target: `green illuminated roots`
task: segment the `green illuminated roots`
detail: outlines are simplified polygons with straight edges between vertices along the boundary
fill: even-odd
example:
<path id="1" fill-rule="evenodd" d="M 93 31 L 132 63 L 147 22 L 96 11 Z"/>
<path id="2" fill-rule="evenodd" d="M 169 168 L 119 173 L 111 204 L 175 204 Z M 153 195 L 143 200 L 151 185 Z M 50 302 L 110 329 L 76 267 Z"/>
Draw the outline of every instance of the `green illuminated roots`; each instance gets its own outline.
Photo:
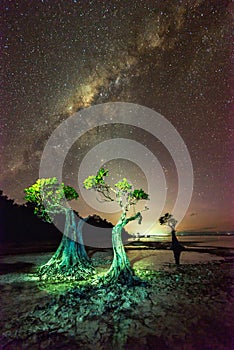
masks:
<path id="1" fill-rule="evenodd" d="M 94 269 L 90 261 L 88 260 L 86 255 L 81 244 L 72 240 L 64 235 L 60 244 L 57 250 L 49 261 L 45 265 L 41 266 L 38 272 L 41 279 L 48 280 L 48 279 L 53 280 L 73 279 L 80 280 L 85 279 L 94 274 Z"/>
<path id="2" fill-rule="evenodd" d="M 80 280 L 89 279 L 93 275 L 95 271 L 91 263 L 90 264 L 85 261 L 80 260 L 76 262 L 74 258 L 72 263 L 69 256 L 66 260 L 66 258 L 61 258 L 63 259 L 57 258 L 57 259 L 52 257 L 51 260 L 44 265 L 39 268 L 38 273 L 40 279 L 45 280 L 58 281 L 67 280 L 75 280 L 79 281 Z"/>
<path id="3" fill-rule="evenodd" d="M 86 280 L 90 278 L 94 273 L 94 269 L 91 265 L 89 266 L 80 265 L 79 263 L 72 265 L 67 265 L 65 261 L 56 260 L 52 262 L 54 263 L 44 265 L 39 268 L 38 274 L 41 280 L 53 281 L 54 282 L 70 280 L 78 281 L 82 280 Z"/>
<path id="4" fill-rule="evenodd" d="M 118 283 L 122 285 L 133 286 L 141 286 L 146 285 L 146 281 L 143 280 L 136 276 L 133 269 L 130 266 L 129 268 L 125 268 L 120 271 L 117 270 L 119 269 L 113 269 L 113 268 L 107 272 L 104 276 L 98 277 L 97 276 L 96 281 L 100 284 L 106 285 L 110 285 Z"/>

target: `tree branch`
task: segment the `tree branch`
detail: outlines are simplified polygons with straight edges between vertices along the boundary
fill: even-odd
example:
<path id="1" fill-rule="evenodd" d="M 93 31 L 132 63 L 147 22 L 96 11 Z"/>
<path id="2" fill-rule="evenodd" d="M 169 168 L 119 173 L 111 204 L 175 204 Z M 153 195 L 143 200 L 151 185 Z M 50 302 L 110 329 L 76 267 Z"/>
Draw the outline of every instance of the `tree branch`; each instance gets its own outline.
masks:
<path id="1" fill-rule="evenodd" d="M 143 210 L 139 211 L 134 215 L 132 217 L 126 218 L 125 219 L 124 221 L 125 223 L 126 226 L 130 221 L 133 221 L 139 218 L 139 224 L 141 224 L 142 219 L 142 215 L 141 213 L 145 211 L 149 210 L 149 208 L 145 206 L 145 208 Z M 126 215 L 126 211 L 123 213 L 125 213 L 125 217 Z"/>
<path id="2" fill-rule="evenodd" d="M 126 226 L 130 221 L 134 221 L 135 220 L 141 216 L 141 212 L 137 212 L 134 216 L 127 218 L 126 217 L 124 221 L 125 223 Z"/>
<path id="3" fill-rule="evenodd" d="M 104 199 L 103 197 L 103 201 L 114 201 L 114 199 L 110 196 L 108 188 L 97 188 L 97 192 L 103 195 Z"/>

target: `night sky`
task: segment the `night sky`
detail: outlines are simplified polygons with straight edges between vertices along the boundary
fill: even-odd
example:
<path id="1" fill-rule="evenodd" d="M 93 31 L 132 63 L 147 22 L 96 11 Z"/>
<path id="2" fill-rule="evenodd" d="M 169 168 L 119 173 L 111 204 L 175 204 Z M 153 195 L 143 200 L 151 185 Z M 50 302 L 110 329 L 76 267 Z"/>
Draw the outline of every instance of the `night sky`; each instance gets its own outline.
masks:
<path id="1" fill-rule="evenodd" d="M 234 6 L 227 0 L 127 1 L 58 1 L 54 0 L 32 1 L 7 1 L 1 0 L 1 43 L 2 47 L 1 62 L 1 164 L 0 187 L 6 195 L 19 203 L 23 202 L 23 189 L 34 183 L 38 176 L 41 154 L 51 134 L 59 124 L 75 112 L 93 105 L 109 102 L 129 102 L 148 107 L 166 117 L 178 131 L 186 144 L 192 160 L 194 172 L 194 190 L 191 203 L 184 219 L 179 226 L 179 230 L 210 231 L 233 230 L 231 207 L 233 195 L 231 156 L 231 102 L 231 36 Z M 77 170 L 82 159 L 89 150 L 100 142 L 115 136 L 128 138 L 140 142 L 155 154 L 163 168 L 168 188 L 165 210 L 170 210 L 175 200 L 177 189 L 176 169 L 165 147 L 146 132 L 133 127 L 122 128 L 118 125 L 111 125 L 106 128 L 96 128 L 80 138 L 73 146 L 64 166 L 64 181 L 77 189 Z M 113 160 L 107 165 L 118 181 L 124 175 L 139 187 L 147 185 L 142 170 L 132 163 L 125 160 Z M 75 207 L 82 215 L 93 214 L 92 209 L 87 206 L 81 198 Z"/>

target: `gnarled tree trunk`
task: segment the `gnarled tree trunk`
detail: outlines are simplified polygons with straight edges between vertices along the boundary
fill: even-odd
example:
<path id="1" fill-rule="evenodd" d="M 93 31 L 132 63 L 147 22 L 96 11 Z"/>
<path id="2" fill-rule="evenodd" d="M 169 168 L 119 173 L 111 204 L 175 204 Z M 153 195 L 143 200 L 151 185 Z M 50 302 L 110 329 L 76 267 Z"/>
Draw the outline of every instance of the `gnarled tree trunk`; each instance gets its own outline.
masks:
<path id="1" fill-rule="evenodd" d="M 84 223 L 88 220 L 88 218 L 82 219 L 80 218 L 78 223 L 77 226 L 77 230 L 76 232 L 77 236 L 77 240 L 79 252 L 80 257 L 83 262 L 88 264 L 89 265 L 91 264 L 91 260 L 87 254 L 86 250 L 84 246 L 83 239 L 82 231 Z"/>
<path id="2" fill-rule="evenodd" d="M 130 221 L 134 220 L 140 216 L 137 214 L 130 218 L 126 219 L 126 213 L 124 213 L 118 222 L 114 227 L 112 231 L 112 242 L 114 255 L 112 264 L 110 268 L 104 276 L 104 282 L 107 283 L 119 282 L 123 284 L 132 285 L 139 284 L 140 281 L 135 275 L 125 251 L 122 241 L 122 230 L 126 224 Z"/>
<path id="3" fill-rule="evenodd" d="M 175 261 L 176 265 L 180 265 L 180 258 L 181 252 L 185 250 L 185 247 L 179 243 L 179 242 L 176 236 L 176 232 L 173 228 L 171 231 L 172 237 L 172 241 L 171 248 L 173 251 Z"/>
<path id="4" fill-rule="evenodd" d="M 93 274 L 94 270 L 91 264 L 91 261 L 88 257 L 83 245 L 83 240 L 80 238 L 80 241 L 77 242 L 77 238 L 82 237 L 82 233 L 80 232 L 77 233 L 75 218 L 73 211 L 69 209 L 70 210 L 66 210 L 66 215 L 64 235 L 63 236 L 60 244 L 56 252 L 46 264 L 40 267 L 39 274 L 42 279 L 56 279 L 56 277 L 62 279 L 68 277 L 75 279 L 84 279 Z M 80 231 L 83 225 L 82 223 L 78 226 Z"/>

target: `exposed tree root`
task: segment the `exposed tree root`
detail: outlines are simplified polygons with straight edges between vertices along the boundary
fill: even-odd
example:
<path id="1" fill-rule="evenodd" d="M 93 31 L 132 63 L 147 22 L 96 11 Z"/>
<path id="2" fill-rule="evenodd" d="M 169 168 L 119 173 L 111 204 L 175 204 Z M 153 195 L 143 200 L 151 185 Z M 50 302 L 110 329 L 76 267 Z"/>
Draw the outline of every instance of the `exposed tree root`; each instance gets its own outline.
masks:
<path id="1" fill-rule="evenodd" d="M 69 280 L 82 280 L 90 278 L 94 273 L 94 268 L 90 265 L 89 267 L 83 265 L 81 266 L 80 262 L 77 264 L 72 265 L 68 265 L 62 261 L 60 260 L 54 260 L 53 263 L 41 266 L 38 272 L 39 276 L 42 280 L 58 281 Z"/>
<path id="2" fill-rule="evenodd" d="M 111 268 L 106 274 L 100 277 L 98 277 L 94 278 L 94 284 L 114 285 L 115 284 L 125 285 L 130 287 L 133 286 L 146 286 L 147 284 L 146 282 L 135 275 L 133 269 L 129 268 L 126 268 L 122 270 L 119 270 Z"/>
<path id="3" fill-rule="evenodd" d="M 83 256 L 81 246 L 79 243 L 72 241 L 69 237 L 64 236 L 57 250 L 50 260 L 44 265 L 39 268 L 38 273 L 39 277 L 43 280 L 63 280 L 68 279 L 81 280 L 86 279 L 90 277 L 94 274 L 94 268 L 92 264 L 91 260 L 87 260 L 86 256 Z"/>

